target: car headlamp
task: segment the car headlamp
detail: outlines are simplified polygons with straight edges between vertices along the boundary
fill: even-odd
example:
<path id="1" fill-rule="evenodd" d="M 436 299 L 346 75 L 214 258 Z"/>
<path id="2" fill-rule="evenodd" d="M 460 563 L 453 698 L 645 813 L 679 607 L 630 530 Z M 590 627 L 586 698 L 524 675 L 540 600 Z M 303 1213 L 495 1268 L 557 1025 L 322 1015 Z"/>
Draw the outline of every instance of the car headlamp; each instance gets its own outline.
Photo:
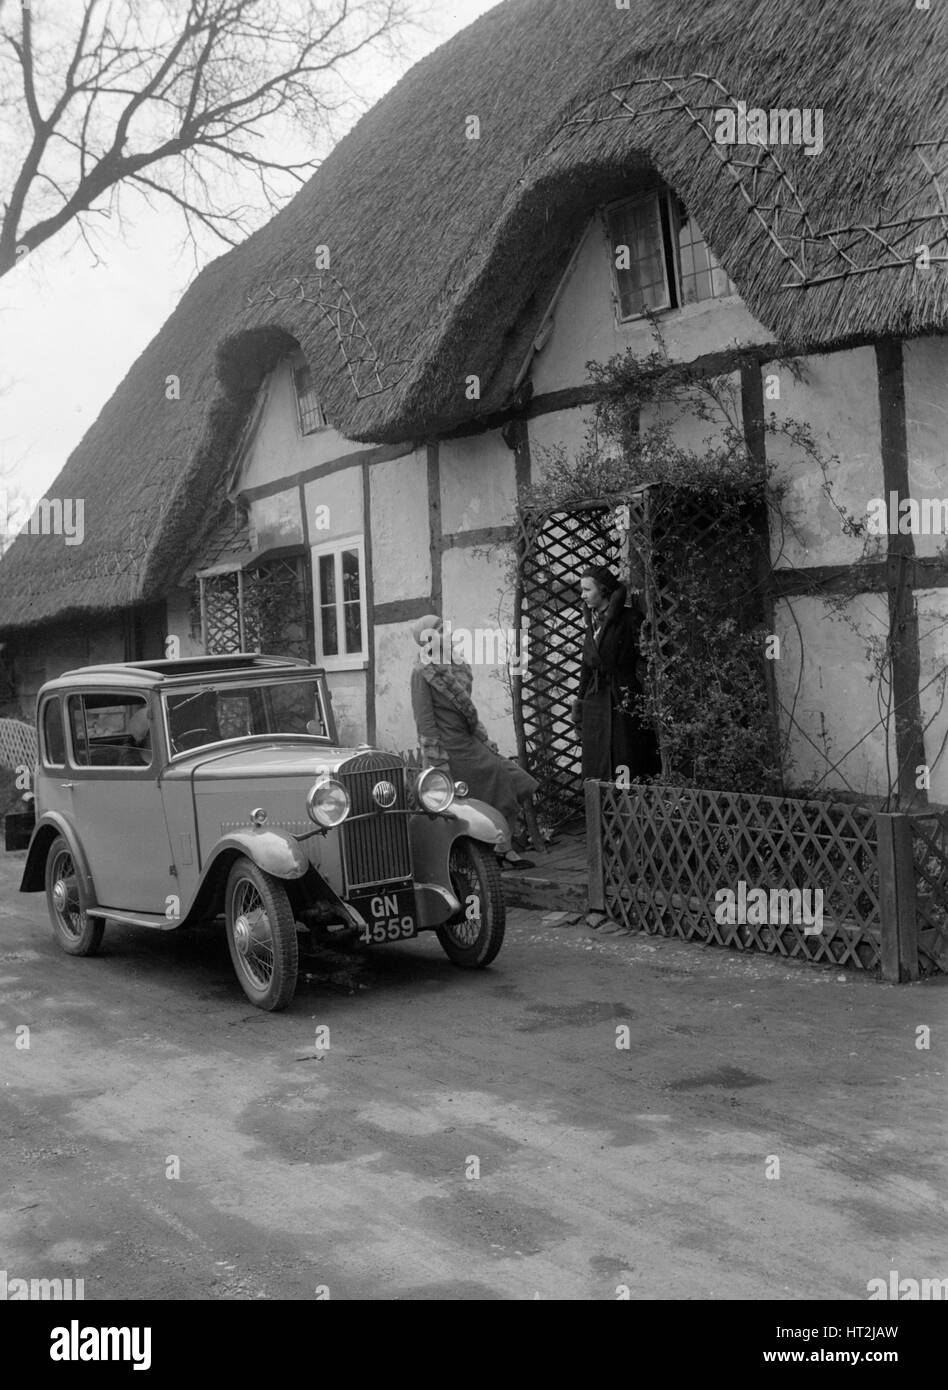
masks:
<path id="1" fill-rule="evenodd" d="M 424 809 L 429 812 L 438 812 L 446 810 L 455 798 L 455 786 L 450 776 L 438 769 L 428 768 L 423 771 L 418 778 L 415 789 L 418 800 Z"/>
<path id="2" fill-rule="evenodd" d="M 323 776 L 316 781 L 307 794 L 306 805 L 308 815 L 315 823 L 328 828 L 338 825 L 348 816 L 350 809 L 350 798 L 342 784 L 330 776 Z"/>

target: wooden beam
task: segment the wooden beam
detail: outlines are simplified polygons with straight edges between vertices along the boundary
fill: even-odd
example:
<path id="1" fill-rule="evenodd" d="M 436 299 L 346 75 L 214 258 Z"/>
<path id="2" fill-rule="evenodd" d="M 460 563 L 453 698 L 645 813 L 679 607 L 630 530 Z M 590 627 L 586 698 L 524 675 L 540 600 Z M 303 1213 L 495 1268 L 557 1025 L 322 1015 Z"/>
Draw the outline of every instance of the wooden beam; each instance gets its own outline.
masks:
<path id="1" fill-rule="evenodd" d="M 601 818 L 601 784 L 594 780 L 588 780 L 584 783 L 586 815 L 586 842 L 588 885 L 588 903 L 590 910 L 606 911 Z"/>
<path id="2" fill-rule="evenodd" d="M 741 366 L 742 429 L 747 448 L 762 477 L 766 477 L 766 437 L 761 362 L 749 362 Z M 761 597 L 764 620 L 771 634 L 775 633 L 775 608 L 773 592 L 767 581 L 771 570 L 768 508 L 763 504 L 754 520 L 757 539 L 755 562 L 755 577 Z M 781 754 L 780 713 L 774 661 L 765 658 L 763 662 L 765 686 L 769 713 L 769 740 L 773 757 L 780 776 L 780 786 L 783 791 L 783 772 Z"/>
<path id="3" fill-rule="evenodd" d="M 440 538 L 439 545 L 442 552 L 449 549 L 503 544 L 511 541 L 517 536 L 517 527 L 510 525 L 480 528 L 445 534 Z"/>
<path id="4" fill-rule="evenodd" d="M 289 491 L 307 483 L 350 468 L 358 468 L 365 464 L 383 463 L 404 457 L 414 452 L 416 447 L 412 442 L 395 445 L 384 445 L 356 451 L 308 468 L 271 482 L 240 490 L 239 495 L 241 499 L 249 501 L 263 499 L 285 491 Z"/>
<path id="5" fill-rule="evenodd" d="M 886 559 L 891 683 L 896 738 L 898 806 L 927 805 L 927 792 L 916 787 L 916 767 L 925 763 L 924 737 L 919 694 L 920 663 L 917 613 L 912 585 L 915 554 L 912 534 L 888 534 Z M 877 367 L 884 491 L 887 496 L 896 491 L 900 499 L 910 495 L 908 464 L 902 343 L 894 338 L 875 345 Z"/>
<path id="6" fill-rule="evenodd" d="M 824 594 L 852 595 L 857 593 L 888 592 L 889 572 L 887 560 L 849 565 L 835 565 L 798 568 L 780 567 L 771 572 L 769 584 L 775 599 L 810 594 L 817 596 Z M 927 557 L 911 556 L 904 561 L 906 582 L 911 589 L 938 588 L 948 587 L 948 559 L 942 556 Z"/>
<path id="7" fill-rule="evenodd" d="M 375 605 L 374 611 L 375 626 L 415 621 L 431 612 L 432 601 L 429 594 L 413 599 L 401 600 Z"/>
<path id="8" fill-rule="evenodd" d="M 442 582 L 442 560 L 443 540 L 440 475 L 439 444 L 436 440 L 427 445 L 427 479 L 428 501 L 429 540 L 432 610 L 442 616 L 443 591 Z"/>
<path id="9" fill-rule="evenodd" d="M 368 743 L 375 744 L 377 736 L 376 681 L 373 554 L 371 500 L 369 462 L 365 460 L 362 465 L 363 544 L 365 565 L 366 625 L 365 641 L 368 661 L 364 673 L 365 685 L 366 739 Z"/>
<path id="10" fill-rule="evenodd" d="M 518 419 L 514 425 L 515 476 L 517 495 L 518 511 L 526 504 L 532 484 L 532 459 L 528 424 L 525 419 Z M 531 770 L 524 719 L 523 702 L 523 673 L 519 668 L 511 671 L 511 704 L 518 761 L 525 770 Z M 513 623 L 516 628 L 521 628 L 524 614 L 524 595 L 522 557 L 520 544 L 518 539 L 519 528 L 514 528 L 514 538 L 517 542 L 517 559 L 515 579 Z"/>

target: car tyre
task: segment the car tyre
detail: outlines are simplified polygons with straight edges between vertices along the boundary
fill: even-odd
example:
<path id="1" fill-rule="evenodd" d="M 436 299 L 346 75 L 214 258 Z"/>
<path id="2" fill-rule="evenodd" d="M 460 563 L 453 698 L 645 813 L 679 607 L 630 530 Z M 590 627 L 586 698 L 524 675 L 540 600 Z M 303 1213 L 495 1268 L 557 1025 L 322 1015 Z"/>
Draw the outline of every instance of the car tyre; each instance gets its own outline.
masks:
<path id="1" fill-rule="evenodd" d="M 488 966 L 499 952 L 505 936 L 506 914 L 502 877 L 494 852 L 475 841 L 462 837 L 452 843 L 449 858 L 449 872 L 454 893 L 461 903 L 461 910 L 437 931 L 439 942 L 451 961 L 462 969 L 479 969 Z M 476 915 L 471 917 L 468 912 L 472 906 L 476 906 Z"/>
<path id="2" fill-rule="evenodd" d="M 50 845 L 45 868 L 45 886 L 48 910 L 56 941 L 66 953 L 76 956 L 90 956 L 99 952 L 105 927 L 105 918 L 88 914 L 72 850 L 64 836 L 57 836 Z"/>
<path id="3" fill-rule="evenodd" d="M 239 857 L 230 869 L 225 892 L 225 927 L 229 952 L 239 983 L 252 1003 L 263 1010 L 275 1011 L 285 1009 L 294 996 L 298 975 L 298 942 L 295 918 L 286 889 L 280 880 L 262 870 L 247 857 Z"/>

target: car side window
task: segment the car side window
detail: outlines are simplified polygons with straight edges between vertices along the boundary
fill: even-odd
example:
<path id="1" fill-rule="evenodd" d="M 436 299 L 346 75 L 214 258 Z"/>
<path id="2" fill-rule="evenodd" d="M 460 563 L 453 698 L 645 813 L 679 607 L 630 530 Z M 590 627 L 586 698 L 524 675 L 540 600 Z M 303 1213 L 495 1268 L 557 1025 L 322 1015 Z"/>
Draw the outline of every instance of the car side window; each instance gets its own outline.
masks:
<path id="1" fill-rule="evenodd" d="M 45 703 L 41 720 L 42 732 L 43 762 L 48 766 L 65 766 L 65 737 L 61 703 L 58 698 L 52 698 Z"/>
<path id="2" fill-rule="evenodd" d="M 124 692 L 95 692 L 69 697 L 69 721 L 74 761 L 77 765 L 86 767 L 107 766 L 141 768 L 150 766 L 152 761 L 151 735 L 147 701 L 143 696 Z"/>

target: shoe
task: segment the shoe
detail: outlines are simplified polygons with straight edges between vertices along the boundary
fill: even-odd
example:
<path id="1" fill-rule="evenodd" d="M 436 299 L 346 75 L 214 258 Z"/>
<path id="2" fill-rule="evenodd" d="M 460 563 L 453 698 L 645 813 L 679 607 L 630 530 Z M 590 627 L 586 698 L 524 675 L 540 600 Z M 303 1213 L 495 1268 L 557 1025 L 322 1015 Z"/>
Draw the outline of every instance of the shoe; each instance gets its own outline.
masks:
<path id="1" fill-rule="evenodd" d="M 501 869 L 506 871 L 526 869 L 535 867 L 535 862 L 529 859 L 521 857 L 511 858 L 507 855 L 497 855 L 498 864 Z"/>

